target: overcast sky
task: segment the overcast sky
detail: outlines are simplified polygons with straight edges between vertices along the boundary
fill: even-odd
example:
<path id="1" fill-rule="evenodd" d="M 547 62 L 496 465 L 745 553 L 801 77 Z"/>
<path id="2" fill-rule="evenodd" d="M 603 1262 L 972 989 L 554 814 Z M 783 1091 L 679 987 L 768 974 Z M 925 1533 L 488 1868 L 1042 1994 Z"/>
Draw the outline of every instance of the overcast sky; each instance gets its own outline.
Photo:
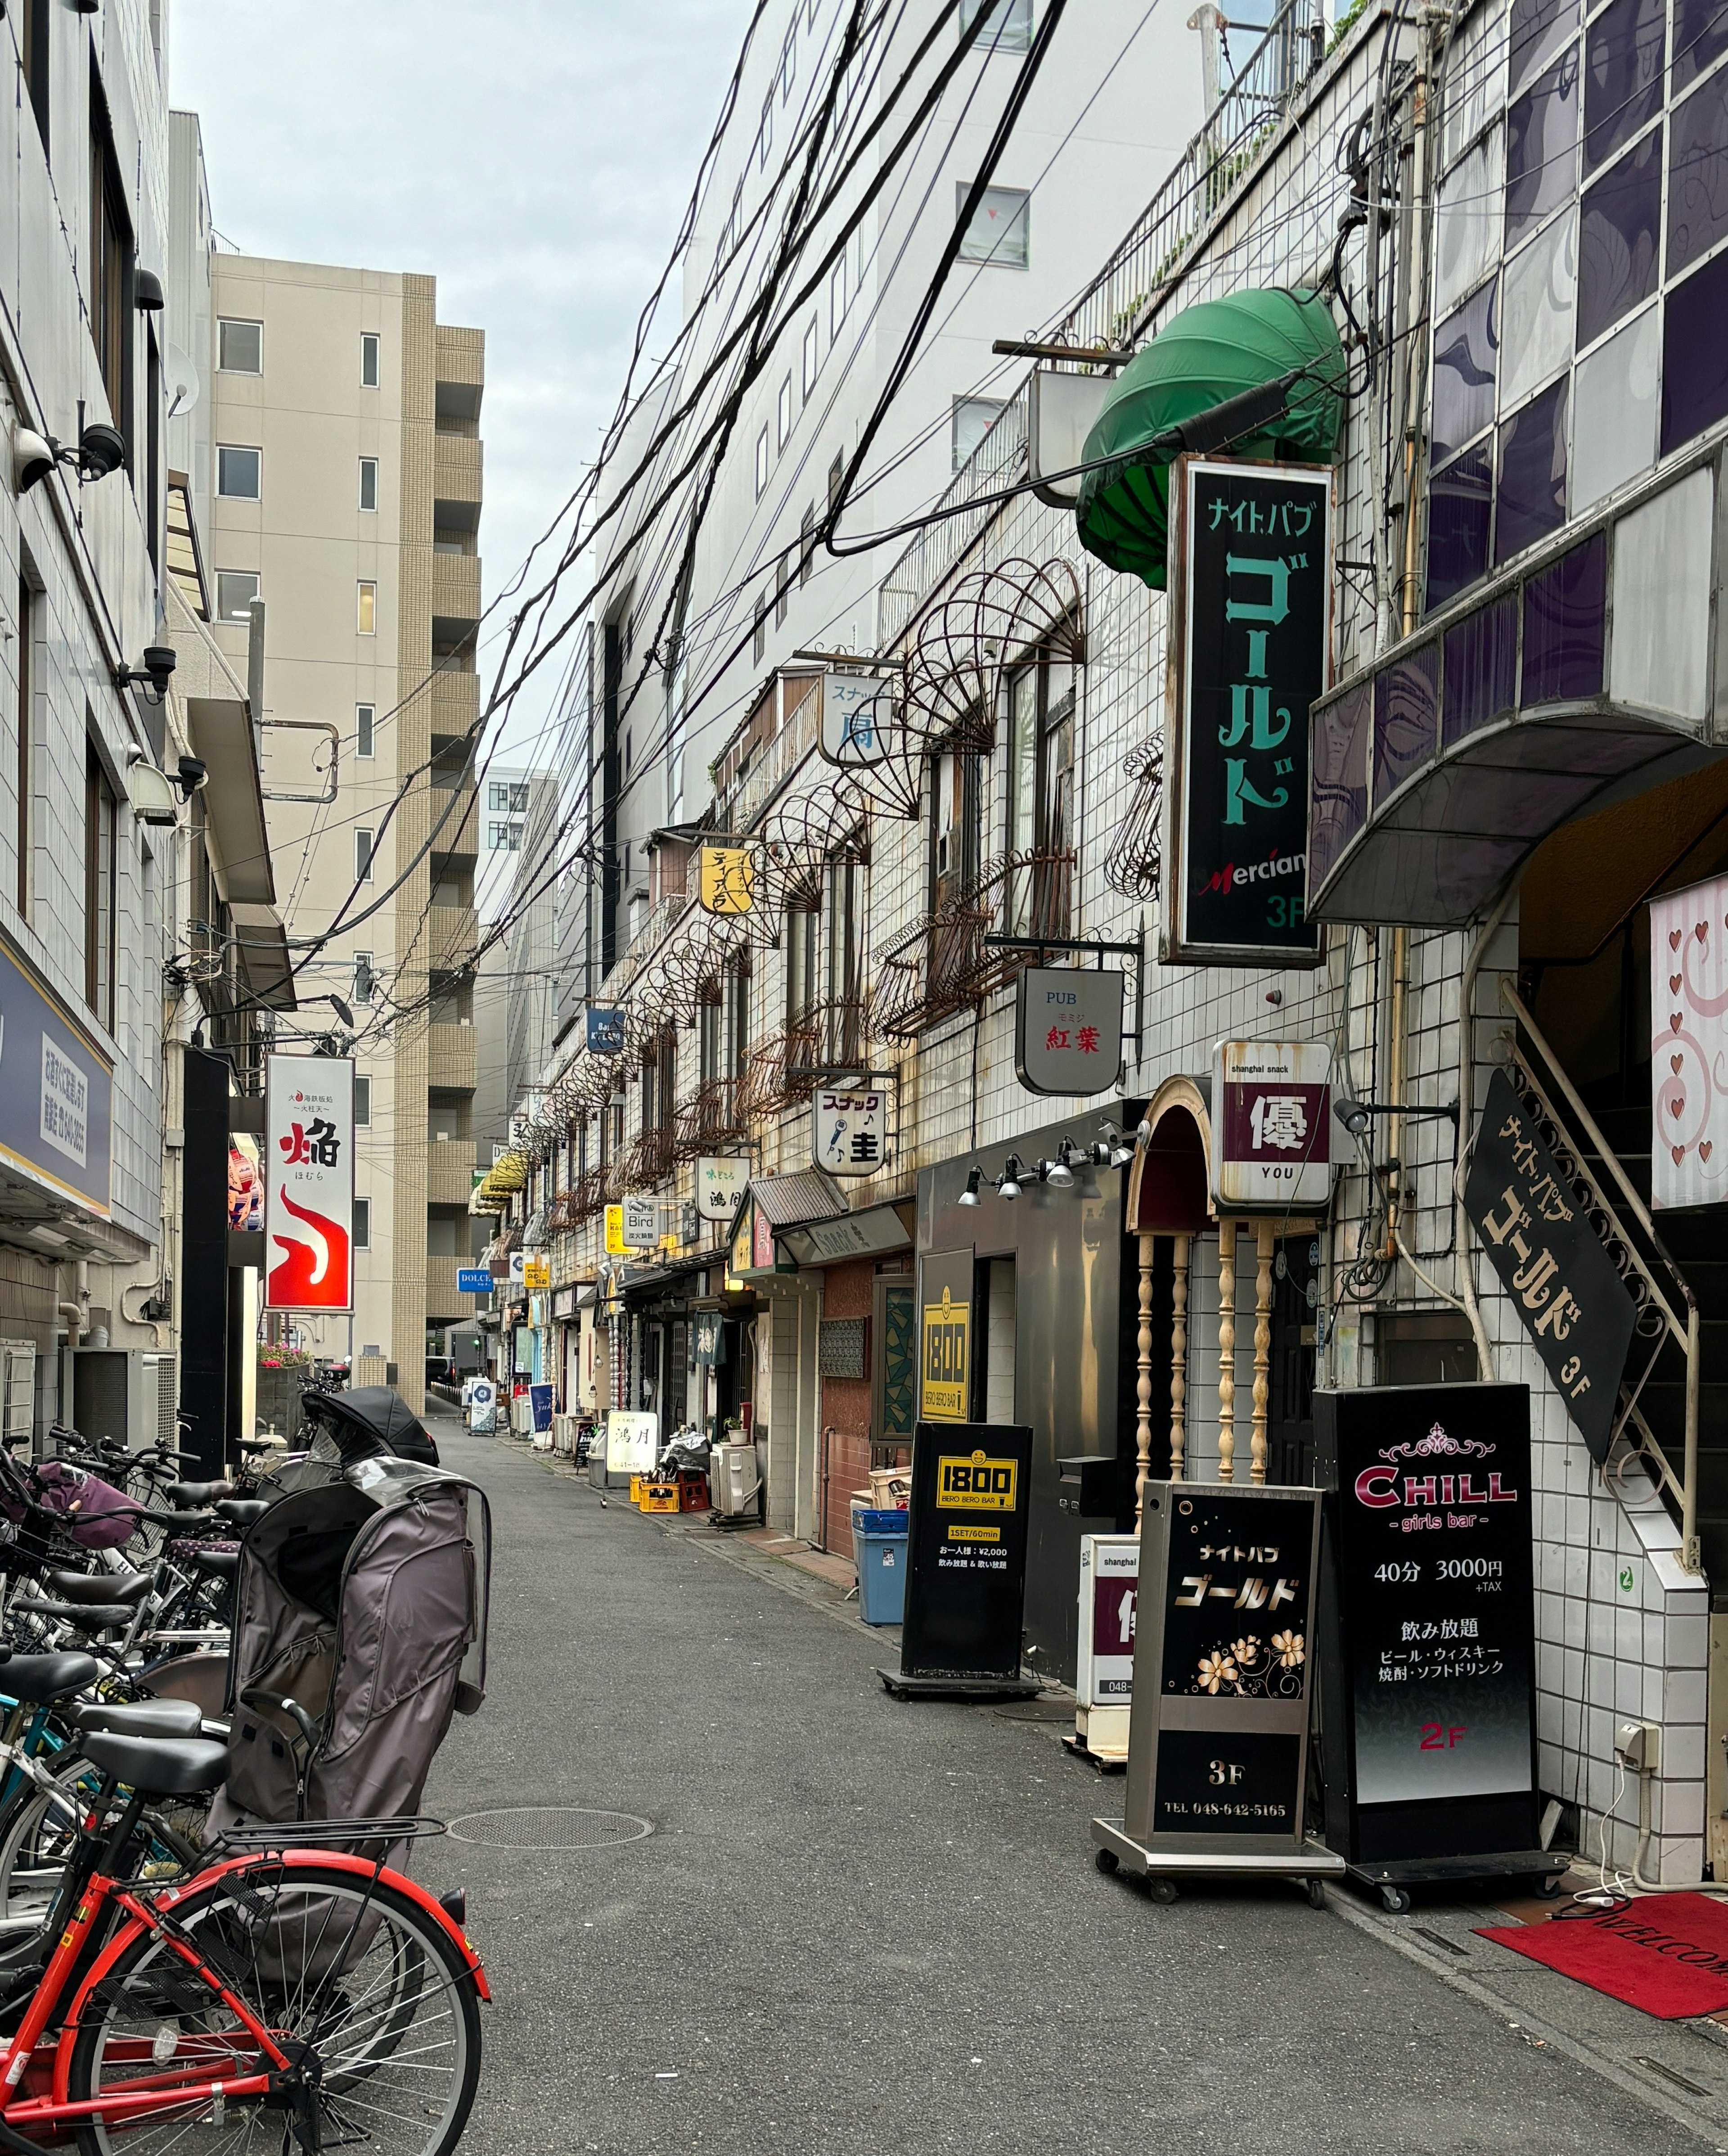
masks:
<path id="1" fill-rule="evenodd" d="M 200 113 L 216 228 L 245 253 L 436 275 L 439 318 L 486 331 L 486 501 L 480 535 L 489 598 L 571 490 L 614 405 L 637 314 L 667 254 L 748 14 L 744 0 L 173 0 L 171 19 L 172 99 Z"/>

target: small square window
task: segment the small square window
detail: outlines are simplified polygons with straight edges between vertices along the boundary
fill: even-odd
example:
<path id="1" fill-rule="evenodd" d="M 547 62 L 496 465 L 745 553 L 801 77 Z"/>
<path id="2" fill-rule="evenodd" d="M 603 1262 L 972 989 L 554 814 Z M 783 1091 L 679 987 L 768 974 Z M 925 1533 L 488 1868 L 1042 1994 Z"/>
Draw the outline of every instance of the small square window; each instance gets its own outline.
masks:
<path id="1" fill-rule="evenodd" d="M 354 1121 L 356 1127 L 369 1127 L 371 1122 L 370 1108 L 370 1096 L 371 1081 L 369 1076 L 356 1074 L 354 1080 Z"/>
<path id="2" fill-rule="evenodd" d="M 375 389 L 380 386 L 380 356 L 381 339 L 377 332 L 362 332 L 361 338 L 361 386 Z"/>
<path id="3" fill-rule="evenodd" d="M 375 512 L 378 507 L 378 459 L 362 456 L 359 460 L 359 493 L 358 506 L 361 511 Z"/>
<path id="4" fill-rule="evenodd" d="M 356 752 L 358 757 L 370 759 L 375 755 L 374 737 L 375 706 L 368 703 L 356 705 Z"/>
<path id="5" fill-rule="evenodd" d="M 779 390 L 777 401 L 777 449 L 783 450 L 791 434 L 793 418 L 793 395 L 792 377 L 789 373 L 783 380 Z"/>
<path id="6" fill-rule="evenodd" d="M 816 319 L 813 317 L 807 327 L 802 341 L 802 387 L 803 398 L 808 402 L 813 391 L 819 366 L 818 326 Z"/>
<path id="7" fill-rule="evenodd" d="M 1029 194 L 1025 189 L 986 187 L 961 245 L 961 260 L 1023 270 L 1028 267 Z M 956 182 L 956 207 L 963 208 L 971 189 L 967 182 Z"/>
<path id="8" fill-rule="evenodd" d="M 369 636 L 377 634 L 377 586 L 375 582 L 361 580 L 357 584 L 357 634 Z"/>
<path id="9" fill-rule="evenodd" d="M 368 1199 L 356 1198 L 353 1201 L 353 1249 L 357 1251 L 366 1251 L 370 1250 L 370 1202 Z"/>
<path id="10" fill-rule="evenodd" d="M 510 784 L 509 789 L 509 809 L 513 815 L 526 815 L 528 808 L 529 784 L 526 781 Z"/>
<path id="11" fill-rule="evenodd" d="M 218 570 L 217 573 L 217 613 L 219 622 L 249 625 L 251 602 L 259 595 L 259 578 L 256 572 Z"/>
<path id="12" fill-rule="evenodd" d="M 765 424 L 758 434 L 755 453 L 755 490 L 758 499 L 766 491 L 769 469 L 769 429 Z"/>
<path id="13" fill-rule="evenodd" d="M 261 492 L 261 451 L 254 447 L 223 446 L 218 448 L 218 495 L 224 498 L 259 501 Z"/>
<path id="14" fill-rule="evenodd" d="M 262 373 L 262 321 L 223 318 L 218 321 L 218 363 L 219 371 L 258 375 Z"/>
<path id="15" fill-rule="evenodd" d="M 371 883 L 373 880 L 373 860 L 374 830 L 365 828 L 356 828 L 354 837 L 355 855 L 355 880 L 356 883 Z"/>
<path id="16" fill-rule="evenodd" d="M 982 12 L 988 17 L 977 38 L 974 49 L 992 49 L 1005 52 L 1024 52 L 1029 49 L 1033 29 L 1032 0 L 961 0 L 959 19 L 959 31 L 963 36 Z"/>
<path id="17" fill-rule="evenodd" d="M 967 464 L 1005 408 L 1004 401 L 983 398 L 956 398 L 952 403 L 951 431 L 951 470 L 957 473 Z"/>

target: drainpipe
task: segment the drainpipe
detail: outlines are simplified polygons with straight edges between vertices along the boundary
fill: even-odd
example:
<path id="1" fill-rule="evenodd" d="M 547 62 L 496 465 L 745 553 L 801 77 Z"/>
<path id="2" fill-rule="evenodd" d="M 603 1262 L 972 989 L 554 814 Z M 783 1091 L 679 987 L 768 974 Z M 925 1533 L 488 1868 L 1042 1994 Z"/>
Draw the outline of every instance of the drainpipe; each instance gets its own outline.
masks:
<path id="1" fill-rule="evenodd" d="M 1484 1382 L 1493 1382 L 1495 1373 L 1494 1353 L 1485 1332 L 1477 1294 L 1463 1190 L 1473 1106 L 1475 1014 L 1474 1008 L 1474 987 L 1489 946 L 1503 924 L 1516 894 L 1515 883 L 1505 892 L 1488 917 L 1467 957 L 1460 983 L 1459 1021 L 1459 1034 L 1457 1158 L 1454 1182 L 1454 1242 L 1459 1284 L 1476 1345 L 1479 1376 Z"/>

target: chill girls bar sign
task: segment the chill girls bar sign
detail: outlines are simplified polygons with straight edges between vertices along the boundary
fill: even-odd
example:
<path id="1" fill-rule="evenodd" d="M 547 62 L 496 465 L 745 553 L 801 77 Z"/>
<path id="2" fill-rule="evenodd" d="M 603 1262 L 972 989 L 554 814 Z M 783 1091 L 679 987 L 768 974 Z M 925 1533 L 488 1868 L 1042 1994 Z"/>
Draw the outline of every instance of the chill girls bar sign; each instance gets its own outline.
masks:
<path id="1" fill-rule="evenodd" d="M 1328 468 L 1183 459 L 1172 475 L 1178 564 L 1167 666 L 1167 706 L 1178 716 L 1171 732 L 1165 798 L 1167 903 L 1160 954 L 1166 962 L 1298 965 L 1318 959 L 1318 932 L 1305 919 L 1310 706 L 1329 683 L 1332 476 Z"/>

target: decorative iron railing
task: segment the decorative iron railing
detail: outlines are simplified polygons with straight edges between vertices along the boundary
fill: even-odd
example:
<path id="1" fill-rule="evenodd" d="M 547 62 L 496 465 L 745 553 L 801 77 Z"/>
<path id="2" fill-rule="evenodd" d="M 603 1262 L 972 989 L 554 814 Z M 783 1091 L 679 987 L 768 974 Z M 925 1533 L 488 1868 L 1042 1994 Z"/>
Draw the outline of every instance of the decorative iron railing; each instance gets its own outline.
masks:
<path id="1" fill-rule="evenodd" d="M 906 1039 L 987 996 L 1023 970 L 1032 953 L 1027 949 L 1004 949 L 988 940 L 993 936 L 1067 937 L 1070 932 L 1072 889 L 1076 856 L 1072 853 L 1020 852 L 997 857 L 967 887 L 883 951 L 869 1014 L 874 1030 L 890 1039 Z"/>

